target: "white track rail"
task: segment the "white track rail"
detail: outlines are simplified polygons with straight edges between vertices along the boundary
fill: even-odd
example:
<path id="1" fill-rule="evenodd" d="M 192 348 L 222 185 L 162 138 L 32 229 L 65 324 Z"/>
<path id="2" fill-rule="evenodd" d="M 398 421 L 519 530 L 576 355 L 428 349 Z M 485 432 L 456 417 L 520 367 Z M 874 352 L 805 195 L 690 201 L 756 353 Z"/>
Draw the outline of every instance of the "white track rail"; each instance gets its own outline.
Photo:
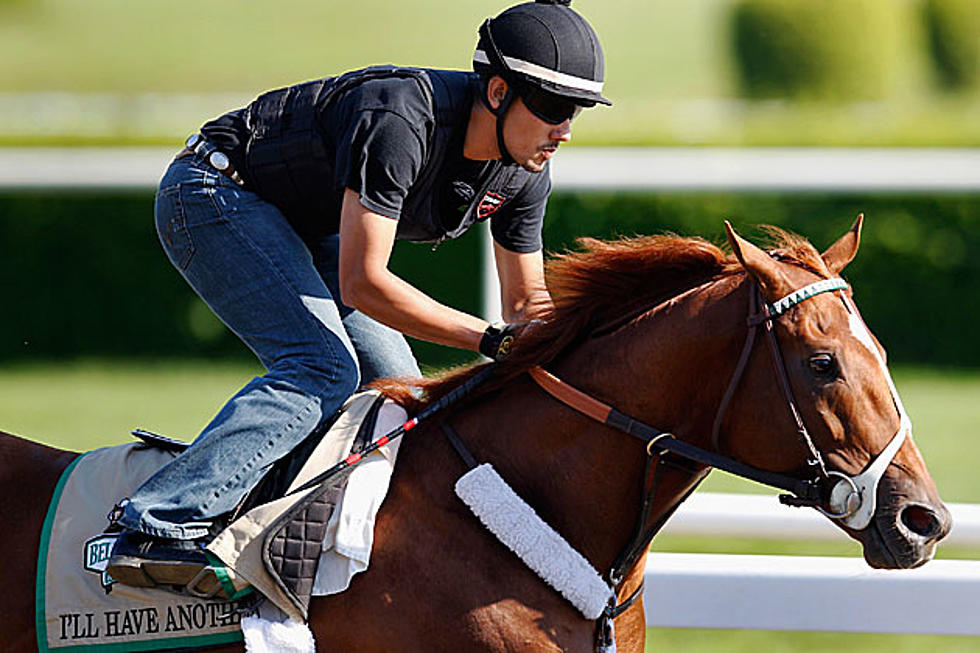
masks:
<path id="1" fill-rule="evenodd" d="M 864 632 L 868 633 L 980 635 L 980 622 L 974 608 L 980 604 L 980 561 L 936 560 L 916 570 L 873 570 L 860 558 L 786 556 L 653 553 L 648 558 L 644 602 L 648 627 Z M 714 493 L 695 493 L 678 510 L 664 529 L 664 534 L 798 540 L 830 540 L 848 537 L 815 510 L 781 506 L 775 496 Z M 969 547 L 980 545 L 980 505 L 948 503 L 955 525 L 943 544 Z"/>
<path id="2" fill-rule="evenodd" d="M 869 191 L 910 192 L 975 192 L 980 190 L 980 148 L 598 148 L 570 146 L 554 160 L 553 173 L 555 190 L 654 191 L 687 190 L 864 192 Z M 122 189 L 149 190 L 155 186 L 179 146 L 167 148 L 0 148 L 0 188 Z"/>
<path id="3" fill-rule="evenodd" d="M 705 555 L 661 553 L 648 556 L 644 605 L 648 627 L 758 629 L 775 630 L 980 635 L 980 621 L 975 613 L 980 601 L 980 562 L 938 560 L 914 570 L 873 570 L 862 559 L 749 555 Z"/>
<path id="4" fill-rule="evenodd" d="M 829 540 L 848 537 L 832 524 L 830 520 L 812 509 L 787 507 L 779 504 L 775 495 L 749 495 L 699 492 L 693 495 L 680 507 L 664 528 L 664 533 L 680 535 L 737 537 L 770 539 Z M 942 544 L 968 547 L 980 545 L 980 505 L 955 503 L 947 505 L 953 515 L 953 529 Z"/>

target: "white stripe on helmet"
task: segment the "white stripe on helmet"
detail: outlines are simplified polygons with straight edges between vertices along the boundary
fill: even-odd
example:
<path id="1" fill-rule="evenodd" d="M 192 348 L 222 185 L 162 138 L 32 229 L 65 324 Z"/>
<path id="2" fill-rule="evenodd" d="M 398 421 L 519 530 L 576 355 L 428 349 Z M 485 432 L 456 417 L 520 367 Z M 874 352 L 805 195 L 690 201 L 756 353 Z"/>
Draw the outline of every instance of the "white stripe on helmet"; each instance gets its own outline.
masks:
<path id="1" fill-rule="evenodd" d="M 503 60 L 511 70 L 539 79 L 561 85 L 566 87 L 593 93 L 601 94 L 603 87 L 603 81 L 595 81 L 559 72 L 542 66 L 508 56 L 503 56 Z M 476 50 L 473 57 L 473 62 L 489 65 L 490 61 L 486 54 L 483 50 Z"/>

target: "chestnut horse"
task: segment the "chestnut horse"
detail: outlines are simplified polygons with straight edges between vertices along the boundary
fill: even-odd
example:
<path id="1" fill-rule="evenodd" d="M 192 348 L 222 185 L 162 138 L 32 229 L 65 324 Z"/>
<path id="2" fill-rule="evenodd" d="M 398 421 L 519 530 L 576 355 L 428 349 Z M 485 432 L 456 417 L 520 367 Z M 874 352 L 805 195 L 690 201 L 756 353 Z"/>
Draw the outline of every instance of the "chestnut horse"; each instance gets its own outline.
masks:
<path id="1" fill-rule="evenodd" d="M 648 445 L 548 395 L 527 372 L 542 365 L 560 379 L 637 420 L 672 433 L 677 441 L 765 471 L 803 480 L 812 477 L 815 461 L 851 486 L 876 459 L 884 471 L 868 497 L 854 495 L 822 507 L 848 535 L 862 543 L 867 562 L 874 567 L 911 568 L 926 563 L 951 522 L 916 447 L 876 339 L 855 330 L 856 314 L 849 291 L 840 287 L 803 300 L 769 322 L 784 368 L 784 384 L 766 346 L 749 338 L 747 320 L 753 295 L 759 291 L 769 309 L 794 291 L 836 276 L 857 252 L 861 222 L 821 255 L 801 238 L 773 230 L 776 251 L 767 253 L 728 231 L 734 257 L 703 240 L 660 235 L 609 242 L 582 240 L 584 251 L 561 256 L 549 262 L 548 281 L 556 305 L 553 315 L 521 338 L 485 388 L 412 431 L 403 446 L 391 488 L 379 514 L 371 565 L 343 594 L 313 599 L 309 620 L 319 645 L 328 651 L 593 650 L 595 626 L 498 542 L 454 494 L 454 483 L 468 468 L 438 427 L 441 419 L 449 422 L 478 462 L 490 462 L 526 502 L 598 570 L 608 571 L 634 536 L 670 513 L 704 476 L 707 466 L 652 447 L 653 459 L 675 459 L 659 474 L 649 513 L 641 513 L 644 487 L 649 488 Z M 34 647 L 34 571 L 45 504 L 58 477 L 74 455 L 7 436 L 0 439 L 0 505 L 8 536 L 3 544 L 0 640 L 12 651 Z M 426 398 L 417 402 L 405 386 L 387 381 L 382 388 L 417 410 L 473 376 L 478 367 L 426 382 Z M 645 616 L 639 600 L 614 619 L 619 651 L 643 651 Z M 621 602 L 641 584 L 649 541 L 643 541 L 640 555 L 615 588 Z M 859 503 L 869 511 L 866 525 L 849 520 Z M 898 448 L 892 459 L 879 457 L 891 442 Z"/>

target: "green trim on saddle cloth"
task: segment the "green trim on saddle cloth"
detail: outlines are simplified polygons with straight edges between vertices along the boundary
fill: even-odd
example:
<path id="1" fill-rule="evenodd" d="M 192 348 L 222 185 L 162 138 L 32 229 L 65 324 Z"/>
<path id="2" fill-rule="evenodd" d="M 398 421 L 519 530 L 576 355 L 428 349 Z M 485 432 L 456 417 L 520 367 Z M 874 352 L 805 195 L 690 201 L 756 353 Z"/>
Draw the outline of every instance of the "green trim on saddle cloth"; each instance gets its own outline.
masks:
<path id="1" fill-rule="evenodd" d="M 79 462 L 87 454 L 83 453 L 73 460 L 62 473 L 55 487 L 43 524 L 38 553 L 35 602 L 35 623 L 38 648 L 41 653 L 47 652 L 47 632 L 45 608 L 46 594 L 46 587 L 45 578 L 47 567 L 47 555 L 48 545 L 59 499 L 69 476 Z"/>
<path id="2" fill-rule="evenodd" d="M 233 580 L 229 574 L 228 569 L 221 561 L 218 557 L 209 551 L 205 550 L 204 554 L 208 560 L 215 575 L 222 587 L 226 597 L 230 600 L 237 600 L 246 596 L 254 592 L 254 588 L 248 585 L 240 589 L 236 589 Z"/>
<path id="3" fill-rule="evenodd" d="M 129 494 L 174 455 L 138 443 L 100 449 L 79 456 L 64 471 L 55 487 L 42 527 L 35 598 L 37 642 L 40 653 L 51 651 L 90 652 L 122 652 L 213 647 L 242 642 L 243 635 L 238 624 L 237 606 L 232 600 L 206 601 L 172 595 L 160 590 L 132 588 L 115 583 L 98 570 L 88 557 L 90 552 L 102 563 L 113 534 L 99 534 L 106 523 L 105 516 L 114 501 Z"/>
<path id="4" fill-rule="evenodd" d="M 139 642 L 123 642 L 111 644 L 70 645 L 63 647 L 50 647 L 45 646 L 39 649 L 40 653 L 69 649 L 74 653 L 96 652 L 123 653 L 142 651 L 157 651 L 169 649 L 196 649 L 213 647 L 218 645 L 239 643 L 243 641 L 243 635 L 239 632 L 230 632 L 210 635 L 186 636 Z"/>

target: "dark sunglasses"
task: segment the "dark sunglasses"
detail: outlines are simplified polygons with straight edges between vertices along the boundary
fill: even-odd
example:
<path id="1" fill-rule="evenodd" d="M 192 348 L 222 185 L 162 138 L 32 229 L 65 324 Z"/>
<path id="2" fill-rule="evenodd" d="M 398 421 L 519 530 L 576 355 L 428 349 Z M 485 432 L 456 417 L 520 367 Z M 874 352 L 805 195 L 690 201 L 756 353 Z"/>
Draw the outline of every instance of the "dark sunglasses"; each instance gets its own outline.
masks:
<path id="1" fill-rule="evenodd" d="M 583 107 L 569 99 L 528 85 L 519 94 L 524 104 L 535 116 L 549 124 L 558 125 L 575 117 Z"/>

